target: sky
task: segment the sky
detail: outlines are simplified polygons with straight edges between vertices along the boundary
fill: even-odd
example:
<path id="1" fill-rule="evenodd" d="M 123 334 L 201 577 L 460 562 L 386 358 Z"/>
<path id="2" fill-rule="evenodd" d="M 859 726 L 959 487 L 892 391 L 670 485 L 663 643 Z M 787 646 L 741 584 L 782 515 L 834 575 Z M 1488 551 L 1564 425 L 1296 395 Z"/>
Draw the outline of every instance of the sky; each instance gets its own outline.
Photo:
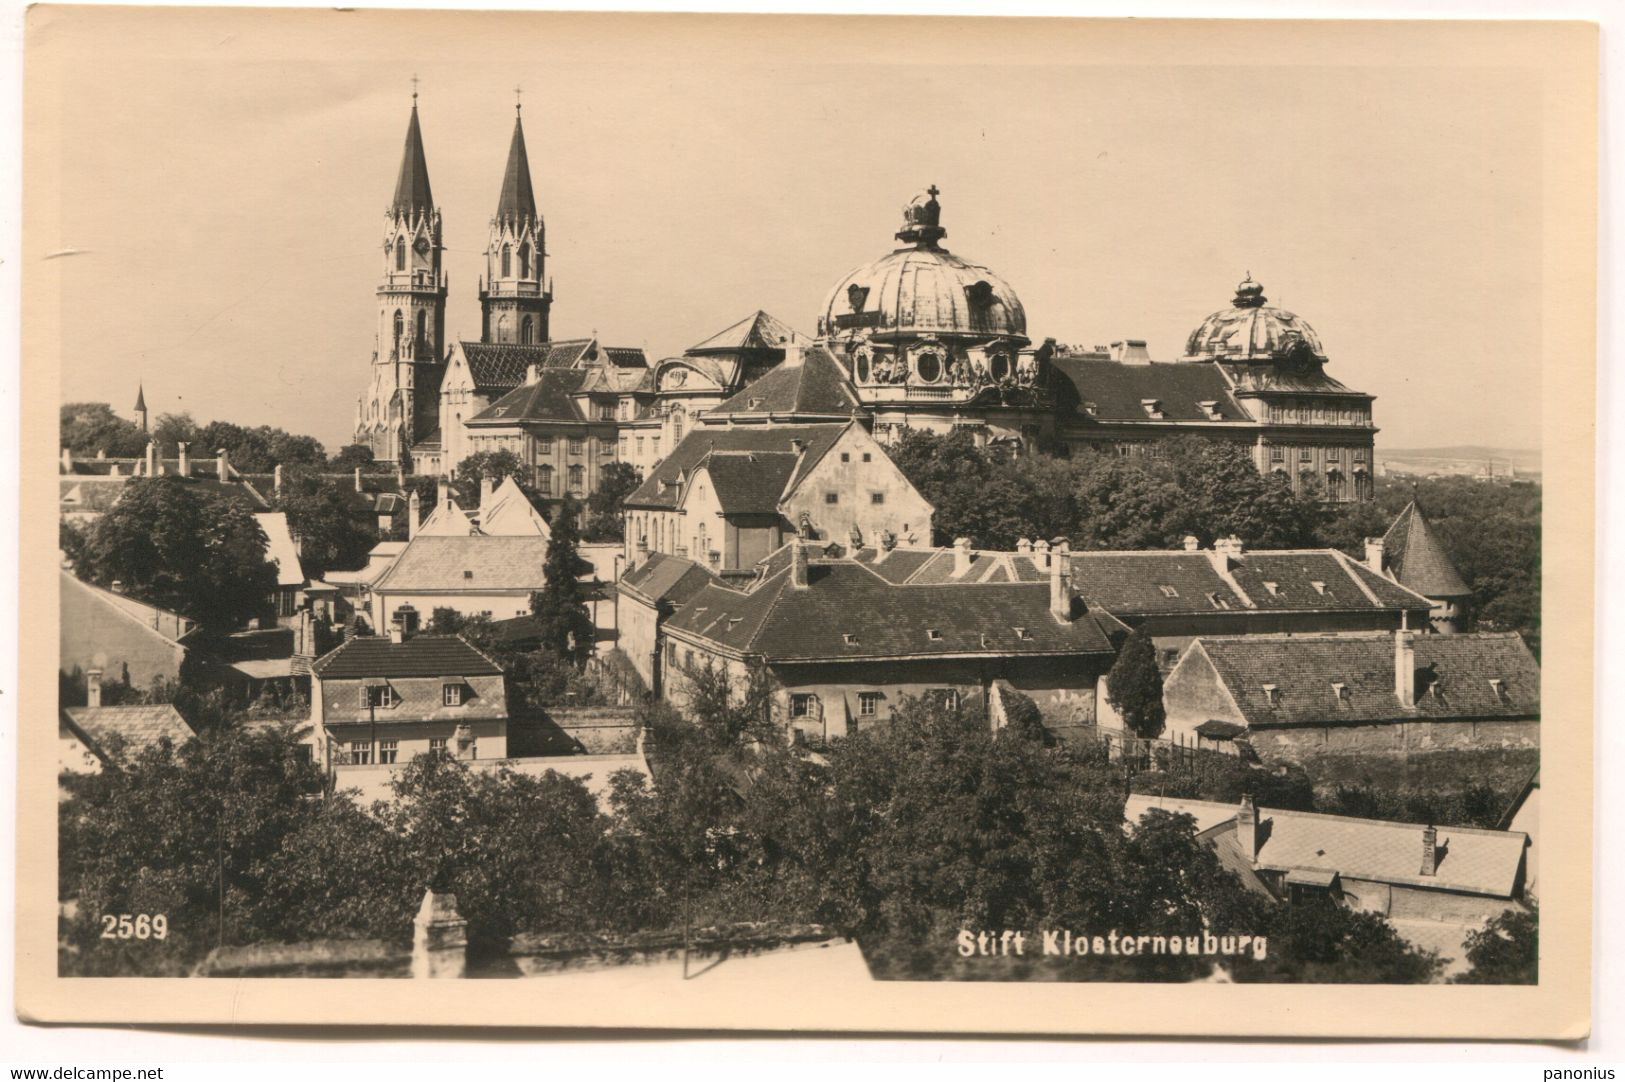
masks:
<path id="1" fill-rule="evenodd" d="M 1539 83 L 1524 69 L 1406 62 L 1379 53 L 1316 64 L 1287 28 L 1242 38 L 1212 27 L 1164 63 L 1135 28 L 1053 25 L 1003 34 L 962 23 L 847 19 L 792 33 L 793 23 L 379 13 L 56 9 L 31 20 L 27 163 L 51 162 L 58 182 L 29 198 L 59 201 L 51 236 L 33 238 L 58 256 L 40 265 L 61 298 L 57 356 L 61 399 L 107 401 L 127 415 L 140 381 L 150 409 L 307 432 L 334 450 L 347 443 L 373 351 L 384 214 L 398 172 L 415 74 L 432 188 L 445 220 L 448 335 L 478 338 L 477 280 L 512 129 L 517 86 L 554 283 L 553 336 L 586 336 L 668 357 L 760 308 L 809 333 L 830 287 L 849 270 L 892 250 L 904 202 L 936 183 L 950 250 L 998 271 L 1023 299 L 1030 335 L 1085 346 L 1142 337 L 1156 360 L 1175 360 L 1187 335 L 1251 273 L 1273 304 L 1298 313 L 1320 333 L 1333 377 L 1374 396 L 1379 449 L 1471 443 L 1539 447 L 1542 254 Z"/>

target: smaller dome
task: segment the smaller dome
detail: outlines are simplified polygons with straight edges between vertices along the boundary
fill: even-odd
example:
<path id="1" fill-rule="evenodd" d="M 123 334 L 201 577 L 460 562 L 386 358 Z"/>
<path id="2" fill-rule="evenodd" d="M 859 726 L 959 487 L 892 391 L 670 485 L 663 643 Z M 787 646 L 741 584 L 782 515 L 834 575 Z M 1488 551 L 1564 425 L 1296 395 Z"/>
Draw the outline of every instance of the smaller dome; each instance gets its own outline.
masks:
<path id="1" fill-rule="evenodd" d="M 1306 320 L 1286 310 L 1268 306 L 1262 285 L 1252 280 L 1249 274 L 1238 286 L 1230 307 L 1213 313 L 1188 337 L 1186 359 L 1237 361 L 1273 361 L 1307 353 L 1324 363 L 1326 356 L 1318 335 Z"/>

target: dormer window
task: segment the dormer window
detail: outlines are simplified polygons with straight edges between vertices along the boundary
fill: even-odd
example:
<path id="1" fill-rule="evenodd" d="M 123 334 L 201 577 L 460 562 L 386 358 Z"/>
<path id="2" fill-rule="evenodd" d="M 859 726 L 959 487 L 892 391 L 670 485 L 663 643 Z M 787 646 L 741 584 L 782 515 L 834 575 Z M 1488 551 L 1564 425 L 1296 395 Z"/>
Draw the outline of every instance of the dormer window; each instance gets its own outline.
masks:
<path id="1" fill-rule="evenodd" d="M 1278 583 L 1271 581 L 1265 581 L 1263 584 L 1267 592 L 1272 596 L 1279 596 L 1280 593 Z"/>
<path id="2" fill-rule="evenodd" d="M 1166 598 L 1176 598 L 1179 596 L 1176 588 L 1171 585 L 1161 584 L 1158 588 Z"/>
<path id="3" fill-rule="evenodd" d="M 1082 410 L 1090 416 L 1096 416 L 1098 409 L 1097 403 L 1091 400 L 1085 400 L 1080 403 Z"/>
<path id="4" fill-rule="evenodd" d="M 1311 585 L 1319 595 L 1330 596 L 1325 582 L 1316 580 L 1312 580 Z"/>
<path id="5" fill-rule="evenodd" d="M 1489 683 L 1493 693 L 1497 701 L 1504 704 L 1510 702 L 1510 695 L 1509 691 L 1503 679 L 1498 678 L 1490 678 Z"/>
<path id="6" fill-rule="evenodd" d="M 861 644 L 857 635 L 852 633 L 843 633 L 843 644 L 849 647 L 855 647 Z"/>
<path id="7" fill-rule="evenodd" d="M 939 629 L 931 628 L 927 630 L 928 640 L 932 642 L 938 642 L 942 641 L 942 635 Z"/>
<path id="8" fill-rule="evenodd" d="M 1333 682 L 1331 685 L 1335 698 L 1341 705 L 1348 705 L 1351 701 L 1351 693 L 1349 688 L 1345 683 L 1339 682 Z"/>
<path id="9" fill-rule="evenodd" d="M 1028 628 L 1024 627 L 1015 627 L 1013 629 L 1018 640 L 1026 641 L 1030 641 L 1032 637 Z"/>
<path id="10" fill-rule="evenodd" d="M 1264 683 L 1262 687 L 1267 703 L 1272 706 L 1280 704 L 1280 692 L 1277 685 L 1270 683 Z"/>
<path id="11" fill-rule="evenodd" d="M 1165 419 L 1165 414 L 1162 408 L 1160 399 L 1149 398 L 1141 400 L 1141 404 L 1147 416 L 1152 419 Z"/>
<path id="12" fill-rule="evenodd" d="M 443 705 L 449 707 L 460 707 L 467 701 L 469 689 L 465 683 L 453 681 L 443 682 Z"/>
<path id="13" fill-rule="evenodd" d="M 1229 603 L 1217 593 L 1210 593 L 1206 596 L 1213 608 L 1218 609 L 1229 609 Z"/>
<path id="14" fill-rule="evenodd" d="M 1217 421 L 1223 420 L 1223 416 L 1218 409 L 1218 401 L 1209 400 L 1207 401 L 1201 401 L 1197 403 L 1208 420 Z"/>

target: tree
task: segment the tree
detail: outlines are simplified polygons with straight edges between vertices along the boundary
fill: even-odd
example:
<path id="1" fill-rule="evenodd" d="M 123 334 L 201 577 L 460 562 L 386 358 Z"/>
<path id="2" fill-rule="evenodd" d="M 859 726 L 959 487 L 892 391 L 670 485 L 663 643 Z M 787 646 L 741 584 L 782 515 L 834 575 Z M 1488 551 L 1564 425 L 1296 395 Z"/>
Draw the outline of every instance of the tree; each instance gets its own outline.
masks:
<path id="1" fill-rule="evenodd" d="M 572 496 L 566 495 L 559 515 L 553 526 L 543 570 L 544 588 L 531 596 L 531 611 L 539 624 L 543 649 L 578 666 L 590 656 L 595 646 L 595 629 L 587 606 L 585 594 L 578 577 L 587 567 L 578 554 L 578 530 L 579 506 Z"/>
<path id="2" fill-rule="evenodd" d="M 292 434 L 282 429 L 269 426 L 246 427 L 227 422 L 215 421 L 203 427 L 194 437 L 203 454 L 210 454 L 224 448 L 230 461 L 238 470 L 248 473 L 269 473 L 277 466 L 301 465 L 321 469 L 327 461 L 323 445 L 311 437 Z"/>
<path id="3" fill-rule="evenodd" d="M 1509 909 L 1491 920 L 1484 928 L 1470 933 L 1465 944 L 1469 970 L 1455 977 L 1455 983 L 1470 984 L 1537 984 L 1539 974 L 1538 907 L 1532 906 L 1529 910 Z"/>
<path id="4" fill-rule="evenodd" d="M 275 566 L 266 560 L 267 536 L 244 504 L 177 477 L 129 479 L 116 506 L 96 520 L 76 567 L 80 576 L 105 587 L 118 582 L 125 591 L 198 620 L 208 630 L 227 631 L 262 613 L 278 579 Z"/>
<path id="5" fill-rule="evenodd" d="M 198 450 L 200 430 L 189 412 L 160 414 L 153 425 L 152 434 L 157 443 L 160 457 L 175 458 L 178 454 L 178 444 L 185 441 L 189 446 L 189 454 Z"/>
<path id="6" fill-rule="evenodd" d="M 1159 736 L 1163 731 L 1165 715 L 1162 699 L 1163 684 L 1151 638 L 1143 628 L 1137 628 L 1130 634 L 1108 673 L 1108 701 L 1119 714 L 1128 728 L 1141 738 L 1150 739 Z"/>
<path id="7" fill-rule="evenodd" d="M 290 530 L 299 546 L 301 561 L 307 573 L 315 579 L 334 569 L 355 569 L 365 565 L 370 551 L 378 540 L 377 531 L 370 518 L 357 516 L 352 485 L 322 475 L 307 467 L 296 466 L 285 470 L 281 490 L 273 497 L 273 508 L 286 513 Z"/>
<path id="8" fill-rule="evenodd" d="M 350 471 L 356 468 L 371 469 L 375 464 L 374 454 L 369 447 L 359 444 L 349 444 L 342 448 L 331 457 L 328 465 L 334 470 Z"/>
<path id="9" fill-rule="evenodd" d="M 537 495 L 526 479 L 524 466 L 516 454 L 507 450 L 476 452 L 464 458 L 457 466 L 451 484 L 454 496 L 463 509 L 472 509 L 480 506 L 481 480 L 489 481 L 494 487 L 512 476 L 532 504 L 537 504 Z"/>
<path id="10" fill-rule="evenodd" d="M 137 458 L 144 455 L 148 437 L 136 424 L 117 415 L 107 403 L 65 403 L 60 410 L 60 443 L 72 452 L 74 456 L 88 458 L 102 453 L 109 457 Z"/>
<path id="11" fill-rule="evenodd" d="M 1353 910 L 1325 897 L 1282 904 L 1269 911 L 1274 919 L 1254 926 L 1268 935 L 1268 959 L 1232 967 L 1232 976 L 1239 982 L 1356 983 L 1429 983 L 1438 973 L 1443 963 L 1435 953 L 1417 948 L 1405 941 L 1386 920 L 1374 913 Z"/>
<path id="12" fill-rule="evenodd" d="M 590 541 L 620 541 L 624 539 L 621 511 L 622 502 L 643 483 L 641 474 L 629 463 L 616 461 L 605 464 L 600 470 L 597 489 L 589 496 L 587 503 L 588 518 L 583 538 Z"/>

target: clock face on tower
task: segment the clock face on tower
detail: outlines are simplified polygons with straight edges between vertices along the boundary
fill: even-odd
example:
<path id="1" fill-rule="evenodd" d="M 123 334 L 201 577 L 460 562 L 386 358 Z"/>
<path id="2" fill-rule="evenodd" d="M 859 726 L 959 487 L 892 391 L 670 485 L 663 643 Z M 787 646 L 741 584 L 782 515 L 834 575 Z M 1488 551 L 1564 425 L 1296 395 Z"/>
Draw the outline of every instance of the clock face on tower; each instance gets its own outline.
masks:
<path id="1" fill-rule="evenodd" d="M 425 255 L 428 253 L 430 246 L 426 238 L 420 236 L 416 241 L 414 245 L 415 251 L 420 255 Z"/>

